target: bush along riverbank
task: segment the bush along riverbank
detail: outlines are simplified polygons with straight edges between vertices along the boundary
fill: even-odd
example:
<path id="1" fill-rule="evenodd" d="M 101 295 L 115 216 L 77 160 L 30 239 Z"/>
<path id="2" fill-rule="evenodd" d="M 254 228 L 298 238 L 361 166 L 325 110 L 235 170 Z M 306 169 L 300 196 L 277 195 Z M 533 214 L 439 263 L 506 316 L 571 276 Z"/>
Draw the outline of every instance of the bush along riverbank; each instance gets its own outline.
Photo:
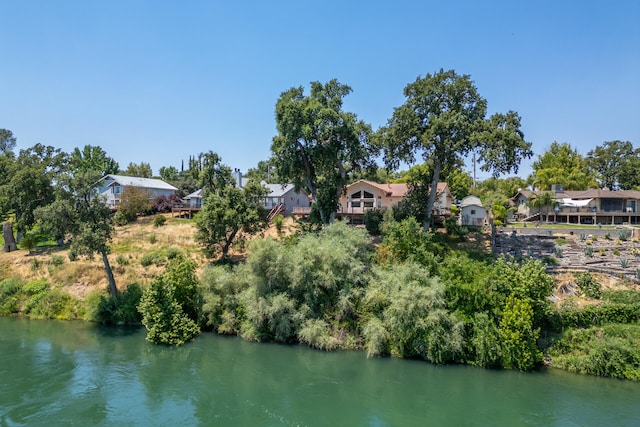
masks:
<path id="1" fill-rule="evenodd" d="M 145 324 L 148 339 L 157 344 L 181 345 L 193 339 L 203 330 L 238 335 L 248 340 L 305 344 L 321 350 L 362 349 L 369 356 L 390 356 L 423 359 L 437 364 L 464 363 L 490 368 L 535 369 L 545 363 L 573 372 L 640 380 L 640 302 L 637 291 L 594 290 L 594 278 L 577 277 L 576 287 L 600 298 L 596 304 L 579 305 L 570 299 L 554 305 L 549 298 L 557 286 L 541 262 L 528 259 L 519 260 L 456 250 L 456 243 L 439 234 L 426 233 L 414 219 L 398 222 L 389 220 L 382 223 L 382 239 L 375 246 L 366 231 L 337 223 L 318 232 L 283 237 L 252 240 L 246 260 L 235 265 L 210 265 L 197 278 L 195 265 L 183 253 L 172 253 L 164 270 L 147 286 L 130 285 L 116 297 L 95 293 L 80 302 L 43 282 L 6 279 L 0 282 L 0 308 L 3 315 L 24 315 L 49 318 L 80 318 L 106 324 Z"/>

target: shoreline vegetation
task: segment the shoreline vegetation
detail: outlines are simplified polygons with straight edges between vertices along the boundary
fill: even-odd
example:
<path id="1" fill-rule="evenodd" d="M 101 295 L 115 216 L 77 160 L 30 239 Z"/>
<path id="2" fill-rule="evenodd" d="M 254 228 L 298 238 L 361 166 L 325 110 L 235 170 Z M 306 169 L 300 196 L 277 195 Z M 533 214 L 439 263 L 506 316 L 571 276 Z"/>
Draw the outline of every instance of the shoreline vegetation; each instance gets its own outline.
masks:
<path id="1" fill-rule="evenodd" d="M 79 319 L 110 325 L 146 325 L 148 341 L 179 346 L 197 337 L 201 331 L 238 335 L 248 340 L 304 344 L 321 350 L 362 349 L 368 357 L 383 356 L 423 359 L 436 364 L 461 363 L 491 368 L 507 368 L 530 371 L 544 364 L 579 373 L 640 381 L 640 290 L 628 284 L 606 282 L 605 277 L 587 272 L 562 276 L 550 276 L 543 261 L 491 256 L 483 233 L 456 229 L 428 233 L 413 219 L 380 218 L 372 229 L 381 233 L 373 238 L 366 230 L 338 222 L 319 231 L 289 221 L 254 238 L 231 257 L 233 263 L 209 264 L 193 239 L 195 225 L 189 220 L 170 219 L 158 227 L 150 216 L 123 227 L 117 227 L 109 256 L 119 288 L 118 296 L 110 297 L 100 260 L 71 259 L 68 248 L 47 246 L 0 256 L 0 315 L 38 318 Z"/>

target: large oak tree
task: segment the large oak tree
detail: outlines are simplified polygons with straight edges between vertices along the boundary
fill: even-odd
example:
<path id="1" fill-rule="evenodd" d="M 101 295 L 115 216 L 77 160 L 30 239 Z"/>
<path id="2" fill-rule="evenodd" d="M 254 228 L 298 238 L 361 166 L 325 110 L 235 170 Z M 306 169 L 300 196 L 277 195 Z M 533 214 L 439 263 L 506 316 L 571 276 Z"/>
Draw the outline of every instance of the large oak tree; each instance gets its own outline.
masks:
<path id="1" fill-rule="evenodd" d="M 620 189 L 625 190 L 631 189 L 639 184 L 640 172 L 640 150 L 635 150 L 631 142 L 615 140 L 606 142 L 587 153 L 586 162 L 588 166 L 595 174 L 601 188 L 608 188 L 612 190 Z"/>
<path id="2" fill-rule="evenodd" d="M 37 209 L 34 214 L 38 219 L 43 230 L 59 238 L 72 237 L 71 252 L 77 255 L 84 255 L 91 259 L 96 252 L 101 256 L 107 276 L 111 296 L 117 296 L 117 288 L 111 267 L 107 256 L 110 251 L 110 242 L 112 237 L 113 229 L 111 222 L 111 212 L 102 199 L 95 196 L 94 185 L 101 176 L 99 172 L 93 171 L 83 173 L 77 173 L 72 176 L 61 176 L 57 183 L 58 187 L 57 196 L 55 202 Z"/>
<path id="3" fill-rule="evenodd" d="M 384 157 L 387 167 L 396 168 L 403 162 L 413 164 L 420 158 L 429 165 L 432 171 L 430 183 L 422 183 L 430 188 L 425 214 L 425 227 L 429 227 L 437 192 L 437 185 L 443 170 L 453 170 L 468 154 L 475 153 L 482 170 L 491 171 L 494 176 L 517 171 L 521 160 L 532 156 L 531 143 L 525 141 L 520 126 L 520 116 L 513 111 L 503 114 L 497 113 L 486 119 L 486 100 L 482 98 L 468 75 L 459 75 L 453 70 L 441 71 L 420 77 L 404 88 L 405 103 L 394 110 L 393 116 L 379 132 L 380 141 L 384 149 Z"/>
<path id="4" fill-rule="evenodd" d="M 278 133 L 273 139 L 271 148 L 273 155 L 272 159 L 281 183 L 293 183 L 297 189 L 303 189 L 311 196 L 312 207 L 319 215 L 321 223 L 328 224 L 333 220 L 339 203 L 339 198 L 348 180 L 348 174 L 352 171 L 371 166 L 374 152 L 369 140 L 371 132 L 370 126 L 357 118 L 355 114 L 342 110 L 343 98 L 351 92 L 351 88 L 334 79 L 326 83 L 312 82 L 310 95 L 305 95 L 302 87 L 294 87 L 282 93 L 276 104 L 276 124 Z"/>

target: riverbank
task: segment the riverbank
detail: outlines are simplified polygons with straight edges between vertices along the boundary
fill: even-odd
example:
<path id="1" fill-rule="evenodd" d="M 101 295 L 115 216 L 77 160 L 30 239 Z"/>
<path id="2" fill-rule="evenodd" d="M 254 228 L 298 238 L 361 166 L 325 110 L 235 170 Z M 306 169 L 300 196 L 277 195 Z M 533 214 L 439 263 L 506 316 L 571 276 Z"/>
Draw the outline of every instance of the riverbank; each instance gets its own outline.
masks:
<path id="1" fill-rule="evenodd" d="M 467 363 L 491 367 L 504 366 L 528 370 L 543 359 L 535 350 L 535 343 L 544 350 L 548 364 L 577 372 L 633 379 L 639 379 L 638 292 L 633 283 L 593 273 L 589 280 L 596 283 L 599 295 L 589 296 L 573 272 L 554 275 L 546 291 L 537 290 L 542 282 L 547 282 L 544 265 L 535 263 L 523 269 L 519 264 L 497 264 L 487 253 L 486 238 L 477 233 L 456 241 L 442 240 L 416 240 L 403 256 L 385 240 L 373 246 L 363 233 L 339 237 L 353 242 L 339 250 L 345 243 L 298 239 L 257 239 L 246 260 L 233 267 L 209 267 L 192 239 L 193 226 L 187 220 L 170 220 L 166 227 L 153 227 L 151 218 L 130 226 L 117 228 L 110 256 L 122 296 L 115 302 L 105 297 L 106 282 L 101 262 L 65 259 L 65 249 L 45 248 L 29 256 L 19 252 L 0 257 L 1 288 L 0 311 L 4 316 L 18 314 L 41 318 L 98 320 L 106 314 L 113 323 L 141 321 L 136 308 L 143 290 L 164 271 L 170 259 L 180 253 L 194 263 L 201 282 L 204 303 L 202 328 L 225 334 L 236 334 L 253 341 L 300 342 L 319 349 L 363 349 L 370 355 L 422 358 L 436 363 Z M 531 361 L 521 365 L 523 353 L 508 359 L 505 352 L 516 350 L 507 331 L 515 331 L 530 341 L 526 348 Z M 505 309 L 521 313 L 510 324 L 504 317 Z M 533 314 L 529 326 L 515 322 L 529 311 Z M 602 358 L 613 362 L 608 366 L 595 365 Z M 6 281 L 8 271 L 20 276 Z M 627 325 L 609 328 L 608 324 Z M 440 279 L 430 279 L 435 273 Z"/>

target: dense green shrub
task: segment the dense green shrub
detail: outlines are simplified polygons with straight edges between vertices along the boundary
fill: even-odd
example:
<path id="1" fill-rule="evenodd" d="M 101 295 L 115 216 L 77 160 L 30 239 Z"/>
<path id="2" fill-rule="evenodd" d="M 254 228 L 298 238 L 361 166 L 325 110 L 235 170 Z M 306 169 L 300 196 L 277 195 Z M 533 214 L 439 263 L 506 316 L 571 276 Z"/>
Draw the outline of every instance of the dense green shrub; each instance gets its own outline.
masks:
<path id="1" fill-rule="evenodd" d="M 299 342 L 309 345 L 311 347 L 328 351 L 338 348 L 339 340 L 332 335 L 331 329 L 326 321 L 319 319 L 307 319 L 301 326 L 298 335 Z"/>
<path id="2" fill-rule="evenodd" d="M 182 256 L 182 252 L 177 248 L 171 247 L 169 248 L 168 248 L 166 252 L 166 256 L 168 260 L 174 259 Z"/>
<path id="3" fill-rule="evenodd" d="M 276 228 L 278 235 L 281 235 L 283 230 L 284 218 L 282 214 L 279 214 L 274 217 L 273 216 L 273 221 L 274 225 Z"/>
<path id="4" fill-rule="evenodd" d="M 121 266 L 125 266 L 129 264 L 129 260 L 125 255 L 119 254 L 118 256 L 117 254 L 116 260 L 117 264 Z"/>
<path id="5" fill-rule="evenodd" d="M 609 324 L 601 327 L 591 327 L 587 329 L 571 329 L 564 332 L 560 339 L 555 342 L 549 350 L 553 366 L 579 373 L 640 381 L 640 348 L 637 344 L 640 340 L 640 325 L 629 325 Z"/>
<path id="6" fill-rule="evenodd" d="M 458 222 L 457 218 L 452 217 L 445 219 L 444 224 L 446 232 L 449 237 L 456 238 L 460 238 L 469 233 L 467 227 L 462 227 Z"/>
<path id="7" fill-rule="evenodd" d="M 122 226 L 126 225 L 132 221 L 125 213 L 121 211 L 117 211 L 114 215 L 112 219 L 113 224 L 117 225 L 118 226 Z"/>
<path id="8" fill-rule="evenodd" d="M 365 343 L 365 349 L 368 357 L 388 355 L 390 351 L 389 347 L 390 343 L 390 338 L 389 333 L 381 319 L 377 317 L 371 317 L 364 326 L 363 331 L 363 336 Z"/>
<path id="9" fill-rule="evenodd" d="M 599 305 L 590 305 L 580 308 L 570 305 L 565 305 L 555 311 L 553 317 L 554 330 L 562 330 L 568 328 L 584 328 L 592 326 L 598 326 L 610 323 L 618 323 L 622 324 L 635 323 L 640 321 L 640 304 L 608 303 L 604 303 Z"/>
<path id="10" fill-rule="evenodd" d="M 91 320 L 101 324 L 110 325 L 141 325 L 142 316 L 138 310 L 138 306 L 142 296 L 142 288 L 137 283 L 127 284 L 126 289 L 115 297 L 110 295 L 100 294 L 98 300 L 93 304 L 96 304 L 95 309 L 91 310 L 93 314 Z"/>
<path id="11" fill-rule="evenodd" d="M 28 313 L 30 317 L 34 318 L 67 320 L 76 319 L 79 317 L 80 306 L 79 302 L 67 293 L 57 289 L 52 289 L 34 296 L 26 302 L 30 304 L 27 311 L 27 304 L 25 304 L 25 313 Z"/>
<path id="12" fill-rule="evenodd" d="M 384 211 L 379 209 L 374 209 L 366 212 L 364 216 L 364 221 L 365 227 L 368 233 L 373 236 L 377 236 L 381 234 L 381 225 L 384 218 Z"/>
<path id="13" fill-rule="evenodd" d="M 474 354 L 473 362 L 479 366 L 488 367 L 500 367 L 502 364 L 502 350 L 500 333 L 492 317 L 487 312 L 475 313 L 472 325 L 472 333 L 471 342 Z"/>
<path id="14" fill-rule="evenodd" d="M 536 342 L 539 336 L 540 330 L 534 327 L 534 311 L 527 300 L 518 298 L 512 295 L 508 297 L 506 303 L 498 332 L 500 342 L 503 364 L 505 367 L 509 367 L 521 370 L 531 370 L 538 364 L 542 362 L 542 354 L 538 348 Z"/>
<path id="15" fill-rule="evenodd" d="M 236 269 L 226 266 L 209 266 L 203 272 L 201 281 L 203 292 L 203 313 L 206 327 L 222 334 L 238 334 L 240 330 L 240 324 L 244 317 L 244 307 L 240 305 L 239 297 L 243 290 L 249 286 L 247 282 L 247 267 L 241 266 Z"/>
<path id="16" fill-rule="evenodd" d="M 577 285 L 578 285 L 584 294 L 590 298 L 596 299 L 600 299 L 602 295 L 602 291 L 600 283 L 588 272 L 584 272 L 582 273 L 576 273 L 574 277 Z"/>
<path id="17" fill-rule="evenodd" d="M 165 216 L 163 215 L 158 215 L 154 217 L 153 223 L 154 227 L 158 227 L 163 226 L 166 222 L 167 220 Z"/>
<path id="18" fill-rule="evenodd" d="M 195 338 L 200 332 L 200 322 L 202 318 L 202 299 L 195 274 L 195 266 L 189 261 L 181 258 L 170 261 L 165 272 L 156 278 L 143 292 L 138 308 L 142 316 L 142 323 L 147 329 L 147 340 L 156 344 L 181 345 Z"/>
<path id="19" fill-rule="evenodd" d="M 36 246 L 37 246 L 39 241 L 39 237 L 37 234 L 33 233 L 26 233 L 22 238 L 20 242 L 20 246 L 22 249 L 26 249 L 30 254 Z"/>
<path id="20" fill-rule="evenodd" d="M 204 312 L 207 326 L 222 333 L 237 333 L 250 340 L 292 342 L 300 341 L 319 348 L 332 349 L 339 345 L 342 349 L 355 339 L 357 302 L 360 291 L 368 281 L 367 268 L 370 258 L 369 240 L 364 230 L 354 228 L 338 222 L 317 233 L 305 234 L 294 241 L 284 242 L 269 238 L 252 241 L 247 262 L 232 268 L 208 267 L 203 274 Z M 328 323 L 312 321 L 322 319 Z"/>
<path id="21" fill-rule="evenodd" d="M 1 280 L 0 283 L 0 315 L 6 316 L 19 313 L 20 308 L 20 304 L 23 282 L 18 279 L 12 278 Z"/>
<path id="22" fill-rule="evenodd" d="M 640 291 L 632 290 L 612 290 L 605 290 L 602 294 L 602 300 L 604 300 L 612 303 L 631 304 L 640 304 Z"/>
<path id="23" fill-rule="evenodd" d="M 400 222 L 385 220 L 382 226 L 382 232 L 383 240 L 378 252 L 378 257 L 379 263 L 388 265 L 396 263 L 402 263 L 408 261 L 414 261 L 428 267 L 432 273 L 436 273 L 438 264 L 448 252 L 447 248 L 436 241 L 433 234 L 425 231 L 422 225 L 418 223 L 415 219 L 411 217 Z"/>
<path id="24" fill-rule="evenodd" d="M 365 326 L 365 347 L 370 355 L 380 354 L 388 348 L 391 354 L 401 357 L 419 357 L 435 363 L 445 363 L 456 359 L 462 350 L 463 336 L 463 324 L 445 309 L 444 287 L 438 280 L 430 275 L 428 269 L 411 262 L 403 265 L 392 266 L 387 269 L 375 269 L 373 279 L 364 296 L 363 308 L 381 321 L 369 320 Z"/>
<path id="25" fill-rule="evenodd" d="M 50 289 L 49 283 L 42 279 L 32 280 L 24 284 L 20 281 L 16 279 L 5 279 L 0 284 L 0 315 L 25 315 L 32 318 L 69 319 L 75 319 L 80 317 L 80 306 L 79 301 L 68 294 L 58 289 Z"/>
<path id="26" fill-rule="evenodd" d="M 56 267 L 58 267 L 64 264 L 64 258 L 61 256 L 57 255 L 53 255 L 50 257 L 49 264 L 50 264 Z"/>
<path id="27" fill-rule="evenodd" d="M 140 259 L 140 264 L 145 267 L 147 267 L 153 264 L 154 265 L 161 266 L 165 264 L 165 258 L 161 252 L 153 251 L 154 252 L 149 252 L 143 255 Z"/>

